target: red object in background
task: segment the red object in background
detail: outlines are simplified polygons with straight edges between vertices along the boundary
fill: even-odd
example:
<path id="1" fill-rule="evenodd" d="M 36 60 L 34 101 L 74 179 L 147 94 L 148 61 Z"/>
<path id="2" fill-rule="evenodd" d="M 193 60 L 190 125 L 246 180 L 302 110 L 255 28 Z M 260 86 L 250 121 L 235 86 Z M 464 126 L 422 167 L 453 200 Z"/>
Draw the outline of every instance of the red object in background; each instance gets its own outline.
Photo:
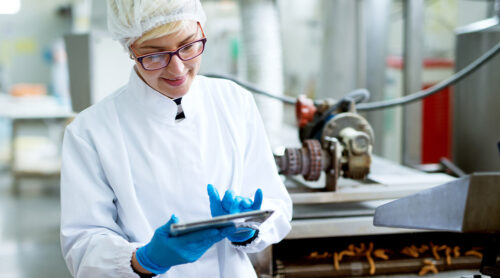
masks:
<path id="1" fill-rule="evenodd" d="M 452 103 L 453 93 L 450 86 L 422 100 L 422 110 L 421 157 L 421 164 L 435 163 L 439 163 L 441 158 L 444 157 L 451 159 L 452 146 Z M 442 81 L 453 73 L 454 61 L 446 58 L 427 58 L 423 60 L 422 88 L 426 89 Z M 390 56 L 387 60 L 387 64 L 390 68 L 403 70 L 404 63 L 402 57 L 394 56 Z"/>
<path id="2" fill-rule="evenodd" d="M 306 95 L 299 95 L 297 99 L 296 106 L 295 105 L 296 111 L 296 116 L 298 124 L 299 127 L 302 128 L 306 126 L 314 117 L 314 115 L 317 109 L 316 108 L 313 101 L 305 96 Z"/>
<path id="3" fill-rule="evenodd" d="M 435 94 L 424 99 L 422 105 L 422 139 L 421 162 L 422 164 L 433 163 L 438 163 L 443 156 L 451 160 L 452 128 L 452 92 L 451 87 L 447 87 Z M 424 89 L 428 88 L 435 84 L 425 84 L 423 88 Z"/>

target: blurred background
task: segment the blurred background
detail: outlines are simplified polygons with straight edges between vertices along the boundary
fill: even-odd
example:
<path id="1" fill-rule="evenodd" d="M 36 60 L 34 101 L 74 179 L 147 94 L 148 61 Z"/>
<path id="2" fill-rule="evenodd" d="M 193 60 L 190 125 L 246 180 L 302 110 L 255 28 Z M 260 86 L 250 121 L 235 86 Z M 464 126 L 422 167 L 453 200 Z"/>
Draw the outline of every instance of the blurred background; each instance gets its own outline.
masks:
<path id="1" fill-rule="evenodd" d="M 498 1 L 460 0 L 201 0 L 208 19 L 204 28 L 208 41 L 200 73 L 230 76 L 271 94 L 296 99 L 300 94 L 316 100 L 338 100 L 357 88 L 366 88 L 371 94 L 369 102 L 398 98 L 432 86 L 450 77 L 500 41 L 498 20 L 500 5 Z M 59 241 L 59 177 L 61 144 L 64 128 L 77 113 L 126 84 L 133 62 L 119 43 L 111 40 L 106 31 L 106 0 L 1 0 L 0 5 L 0 277 L 70 277 L 61 255 Z M 499 105 L 498 82 L 487 77 L 492 72 L 499 74 L 500 58 L 494 57 L 489 63 L 490 67 L 475 77 L 476 83 L 464 86 L 461 98 L 454 87 L 446 87 L 430 97 L 410 105 L 360 113 L 370 124 L 375 138 L 371 147 L 372 154 L 398 166 L 419 170 L 423 173 L 444 172 L 443 158 L 466 173 L 499 170 L 500 134 L 498 130 Z M 279 154 L 287 147 L 301 147 L 295 107 L 255 93 L 273 150 Z M 373 241 L 379 235 L 394 235 L 392 230 L 363 232 L 360 226 L 342 232 L 307 236 L 298 229 L 284 245 L 275 247 L 274 258 L 268 260 L 275 276 L 285 275 L 277 270 L 279 251 L 290 244 L 300 254 L 312 252 L 293 245 L 300 239 L 320 247 L 328 239 L 339 245 L 343 237 L 355 236 L 353 243 Z M 476 261 L 435 275 L 454 277 L 479 273 Z M 388 271 L 385 275 L 416 276 L 417 271 L 402 268 L 397 271 Z M 459 44 L 460 36 L 471 32 L 488 33 L 466 42 Z M 289 277 L 312 277 L 287 272 Z M 364 276 L 363 272 L 352 272 L 352 276 Z M 371 222 L 374 209 L 366 215 Z M 322 273 L 313 267 L 312 273 Z M 315 266 L 314 260 L 307 267 Z"/>

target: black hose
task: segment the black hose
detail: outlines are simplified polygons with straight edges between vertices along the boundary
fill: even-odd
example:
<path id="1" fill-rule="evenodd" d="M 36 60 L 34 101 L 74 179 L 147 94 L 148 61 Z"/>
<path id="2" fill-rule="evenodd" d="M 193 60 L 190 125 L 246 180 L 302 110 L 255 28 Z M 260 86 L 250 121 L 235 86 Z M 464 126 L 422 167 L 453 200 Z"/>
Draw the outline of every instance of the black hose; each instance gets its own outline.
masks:
<path id="1" fill-rule="evenodd" d="M 250 91 L 259 94 L 281 101 L 287 104 L 295 105 L 297 101 L 296 98 L 285 96 L 280 96 L 269 93 L 245 82 L 237 79 L 231 76 L 219 74 L 214 74 L 208 73 L 210 74 L 204 74 L 204 76 L 208 77 L 226 79 L 236 83 L 237 84 Z M 343 100 L 352 99 L 355 103 L 359 103 L 367 101 L 370 97 L 370 93 L 365 89 L 357 89 L 344 96 Z M 324 103 L 320 100 L 315 100 L 314 103 L 317 105 Z"/>
<path id="2" fill-rule="evenodd" d="M 356 106 L 357 111 L 364 111 L 382 109 L 400 105 L 404 105 L 424 98 L 436 93 L 447 87 L 456 83 L 475 71 L 482 65 L 491 59 L 500 52 L 500 41 L 492 48 L 486 52 L 477 59 L 467 66 L 447 79 L 425 90 L 420 91 L 400 98 L 361 104 Z"/>
<path id="3" fill-rule="evenodd" d="M 282 101 L 284 103 L 288 104 L 295 105 L 296 101 L 296 99 L 292 97 L 284 96 L 280 96 L 272 94 L 257 88 L 254 86 L 242 81 L 230 76 L 217 74 L 204 74 L 204 76 L 216 78 L 226 79 L 232 81 L 246 89 L 252 92 L 266 96 L 275 99 Z"/>
<path id="4" fill-rule="evenodd" d="M 357 104 L 365 101 L 369 99 L 370 98 L 370 94 L 368 90 L 364 89 L 357 89 L 345 95 L 341 100 L 340 100 L 329 108 L 322 116 L 315 121 L 315 123 L 319 123 L 324 121 L 325 120 L 342 105 L 348 105 L 352 102 L 353 102 Z"/>
<path id="5" fill-rule="evenodd" d="M 370 92 L 366 89 L 364 88 L 360 88 L 353 91 L 344 96 L 343 99 L 348 101 L 352 101 L 356 103 L 361 103 L 367 101 L 370 97 Z"/>

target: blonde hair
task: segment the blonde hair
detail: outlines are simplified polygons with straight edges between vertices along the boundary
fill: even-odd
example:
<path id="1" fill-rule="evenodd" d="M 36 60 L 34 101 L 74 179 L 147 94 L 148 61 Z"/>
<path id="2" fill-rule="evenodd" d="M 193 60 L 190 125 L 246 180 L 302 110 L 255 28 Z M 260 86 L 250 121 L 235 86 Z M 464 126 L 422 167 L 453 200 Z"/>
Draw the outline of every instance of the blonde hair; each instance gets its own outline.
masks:
<path id="1" fill-rule="evenodd" d="M 188 29 L 190 26 L 189 22 L 193 22 L 191 21 L 185 20 L 181 20 L 179 21 L 172 22 L 165 24 L 161 25 L 148 31 L 138 38 L 134 43 L 140 44 L 148 40 L 154 39 L 184 30 Z"/>

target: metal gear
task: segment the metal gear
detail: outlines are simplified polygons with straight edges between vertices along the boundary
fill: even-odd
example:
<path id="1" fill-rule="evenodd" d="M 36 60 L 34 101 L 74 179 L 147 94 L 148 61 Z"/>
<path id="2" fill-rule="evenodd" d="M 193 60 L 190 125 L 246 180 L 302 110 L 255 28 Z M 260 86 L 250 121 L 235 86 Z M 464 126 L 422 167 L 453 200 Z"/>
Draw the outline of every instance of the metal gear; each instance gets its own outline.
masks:
<path id="1" fill-rule="evenodd" d="M 318 180 L 323 169 L 323 150 L 321 149 L 321 145 L 319 141 L 314 139 L 304 140 L 302 148 L 286 148 L 283 156 L 274 157 L 280 170 L 280 173 L 286 175 L 302 175 L 306 180 L 311 181 Z"/>
<path id="2" fill-rule="evenodd" d="M 319 179 L 321 172 L 323 168 L 322 157 L 322 152 L 321 145 L 319 141 L 314 139 L 304 140 L 302 150 L 307 150 L 308 160 L 309 164 L 307 168 L 307 172 L 303 174 L 305 179 L 309 181 L 314 181 Z"/>
<path id="3" fill-rule="evenodd" d="M 287 148 L 285 151 L 284 155 L 285 159 L 287 162 L 287 166 L 284 170 L 283 174 L 288 175 L 293 175 L 297 174 L 300 170 L 299 159 L 300 159 L 300 155 L 298 149 L 292 148 Z"/>

